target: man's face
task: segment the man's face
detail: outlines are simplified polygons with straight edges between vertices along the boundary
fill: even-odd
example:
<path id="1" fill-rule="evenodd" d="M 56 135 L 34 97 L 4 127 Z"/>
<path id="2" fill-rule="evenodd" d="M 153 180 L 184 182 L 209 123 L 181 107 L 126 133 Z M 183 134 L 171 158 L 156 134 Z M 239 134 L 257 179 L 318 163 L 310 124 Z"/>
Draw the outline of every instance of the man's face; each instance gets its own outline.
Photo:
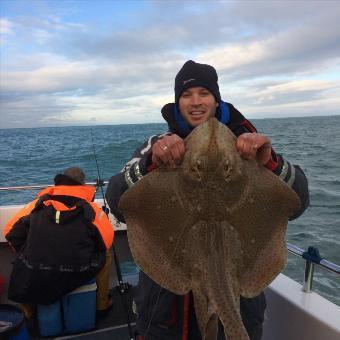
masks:
<path id="1" fill-rule="evenodd" d="M 179 108 L 185 121 L 192 127 L 195 127 L 207 121 L 211 117 L 215 116 L 216 109 L 219 105 L 210 91 L 205 88 L 201 87 L 193 87 L 184 91 L 181 95 L 179 99 Z"/>

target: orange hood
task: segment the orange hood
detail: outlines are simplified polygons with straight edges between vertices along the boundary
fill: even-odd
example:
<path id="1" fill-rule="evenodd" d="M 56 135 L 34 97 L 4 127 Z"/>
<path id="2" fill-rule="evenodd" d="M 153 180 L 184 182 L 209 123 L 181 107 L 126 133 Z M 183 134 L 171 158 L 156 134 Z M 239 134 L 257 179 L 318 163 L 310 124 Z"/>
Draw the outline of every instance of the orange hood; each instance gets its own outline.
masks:
<path id="1" fill-rule="evenodd" d="M 59 186 L 54 186 L 46 188 L 37 194 L 40 197 L 46 194 L 53 195 L 60 195 L 71 196 L 83 199 L 89 202 L 93 201 L 96 192 L 95 187 L 87 185 L 72 186 L 66 185 L 57 185 Z"/>

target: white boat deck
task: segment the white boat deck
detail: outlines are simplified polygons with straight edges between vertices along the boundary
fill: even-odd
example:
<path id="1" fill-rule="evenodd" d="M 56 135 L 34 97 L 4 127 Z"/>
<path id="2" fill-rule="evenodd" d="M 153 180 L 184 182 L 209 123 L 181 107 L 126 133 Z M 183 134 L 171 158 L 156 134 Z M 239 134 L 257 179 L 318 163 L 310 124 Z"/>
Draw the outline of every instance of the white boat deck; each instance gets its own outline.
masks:
<path id="1" fill-rule="evenodd" d="M 264 330 L 264 334 L 262 340 L 340 340 L 340 307 L 331 302 L 314 292 L 308 293 L 303 292 L 301 285 L 281 273 L 270 285 L 266 290 L 267 303 L 266 320 Z"/>

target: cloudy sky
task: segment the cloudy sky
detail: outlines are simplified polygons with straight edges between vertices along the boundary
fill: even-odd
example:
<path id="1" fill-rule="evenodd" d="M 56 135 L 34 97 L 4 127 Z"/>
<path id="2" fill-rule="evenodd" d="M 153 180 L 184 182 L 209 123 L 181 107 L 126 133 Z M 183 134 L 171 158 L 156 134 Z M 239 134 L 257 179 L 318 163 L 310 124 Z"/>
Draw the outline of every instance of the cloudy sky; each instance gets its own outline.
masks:
<path id="1" fill-rule="evenodd" d="M 174 77 L 184 62 L 189 59 L 214 65 L 218 72 L 222 98 L 232 103 L 249 118 L 279 117 L 340 114 L 340 1 L 180 1 L 48 0 L 0 0 L 1 57 L 0 64 L 1 98 L 0 107 L 1 113 L 0 128 L 76 125 L 111 124 L 161 122 L 160 108 L 166 103 L 173 101 Z"/>

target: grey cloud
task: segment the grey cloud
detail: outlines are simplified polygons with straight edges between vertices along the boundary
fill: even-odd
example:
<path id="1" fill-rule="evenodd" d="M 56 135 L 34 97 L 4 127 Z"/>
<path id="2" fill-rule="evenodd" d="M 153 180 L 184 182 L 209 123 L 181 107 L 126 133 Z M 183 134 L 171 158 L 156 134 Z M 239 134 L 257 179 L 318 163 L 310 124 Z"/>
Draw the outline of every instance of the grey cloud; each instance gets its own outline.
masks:
<path id="1" fill-rule="evenodd" d="M 2 96 L 0 109 L 1 111 L 0 128 L 21 127 L 51 126 L 51 122 L 53 121 L 52 125 L 63 125 L 64 119 L 62 118 L 67 116 L 68 112 L 72 107 L 65 105 L 60 105 L 56 99 L 47 95 L 45 96 L 41 95 L 27 96 L 17 96 L 14 95 L 10 96 Z"/>
<path id="2" fill-rule="evenodd" d="M 174 54 L 181 55 L 183 60 L 186 55 L 194 56 L 200 53 L 214 48 L 232 46 L 236 44 L 245 45 L 255 40 L 270 40 L 275 33 L 279 35 L 279 41 L 271 41 L 268 45 L 269 57 L 265 60 L 267 72 L 294 72 L 305 69 L 304 62 L 310 60 L 314 63 L 321 58 L 333 58 L 338 55 L 339 45 L 339 30 L 335 27 L 340 13 L 340 5 L 336 2 L 329 2 L 325 7 L 324 2 L 302 1 L 292 3 L 263 1 L 213 2 L 208 3 L 197 1 L 184 3 L 180 2 L 155 2 L 143 15 L 144 20 L 136 27 L 119 31 L 104 31 L 98 32 L 95 27 L 79 30 L 74 30 L 71 24 L 65 25 L 63 31 L 54 30 L 51 47 L 57 53 L 63 54 L 80 60 L 104 58 L 106 62 L 126 64 L 140 61 L 147 68 L 152 67 L 152 61 L 158 59 L 171 60 Z M 250 68 L 243 72 L 248 76 L 253 76 Z M 239 73 L 240 69 L 234 69 L 233 74 Z M 272 62 L 274 66 L 268 65 L 268 61 Z M 259 69 L 256 64 L 254 69 Z"/>
<path id="3" fill-rule="evenodd" d="M 242 78 L 273 77 L 280 75 L 287 76 L 292 74 L 297 75 L 311 75 L 330 70 L 340 64 L 340 30 L 338 30 L 338 16 L 336 13 L 324 20 L 315 20 L 313 25 L 306 27 L 302 27 L 298 30 L 294 29 L 289 29 L 281 33 L 274 37 L 257 42 L 261 44 L 266 52 L 264 56 L 257 61 L 253 61 L 248 64 L 243 64 L 229 69 L 221 70 L 220 74 L 229 80 L 233 80 Z"/>
<path id="4" fill-rule="evenodd" d="M 314 17 L 324 17 L 318 28 L 327 27 L 329 15 L 339 16 L 340 4 L 333 2 L 328 2 L 328 6 L 324 6 L 324 2 L 302 1 L 290 3 L 277 1 L 273 2 L 266 1 L 260 2 L 241 1 L 237 2 L 211 2 L 207 4 L 198 1 L 189 3 L 177 2 L 154 2 L 154 6 L 147 12 L 142 14 L 144 19 L 140 25 L 129 30 L 106 32 L 97 32 L 94 27 L 92 35 L 89 31 L 70 36 L 70 41 L 66 36 L 66 42 L 71 51 L 79 55 L 100 55 L 107 58 L 130 58 L 151 55 L 177 49 L 186 49 L 196 53 L 218 44 L 225 45 L 253 38 L 259 39 L 267 38 L 275 33 L 292 29 L 298 30 L 302 27 L 312 28 Z M 62 41 L 65 43 L 65 36 Z"/>
<path id="5" fill-rule="evenodd" d="M 177 2 L 167 4 L 156 2 L 149 12 L 145 13 L 143 24 L 130 30 L 99 33 L 80 32 L 62 39 L 59 46 L 60 50 L 69 51 L 74 57 L 103 59 L 110 62 L 124 66 L 130 64 L 132 69 L 141 63 L 146 71 L 136 70 L 135 76 L 131 70 L 130 74 L 137 82 L 139 77 L 148 76 L 148 74 L 169 75 L 159 61 L 173 60 L 175 55 L 178 65 L 188 58 L 193 58 L 202 52 L 215 50 L 217 54 L 219 49 L 236 46 L 245 47 L 255 41 L 262 42 L 266 51 L 266 56 L 255 62 L 225 70 L 220 70 L 222 76 L 229 80 L 252 77 L 275 76 L 283 74 L 307 74 L 335 64 L 340 52 L 340 31 L 338 27 L 338 18 L 340 14 L 340 3 L 329 2 L 327 6 L 319 2 L 295 2 L 289 5 L 285 2 L 241 2 L 234 3 L 214 2 L 213 5 L 204 6 L 205 11 L 195 10 L 193 4 L 202 4 L 194 1 L 189 7 Z M 161 14 L 176 10 L 180 13 L 174 17 Z M 178 11 L 179 6 L 184 11 Z M 175 66 L 170 70 L 175 72 Z"/>
<path id="6" fill-rule="evenodd" d="M 161 56 L 148 56 L 143 59 L 128 60 L 120 63 L 116 62 L 112 63 L 94 59 L 94 60 L 75 62 L 57 61 L 51 65 L 45 64 L 33 70 L 25 71 L 2 72 L 1 76 L 2 80 L 1 85 L 2 94 L 10 93 L 21 94 L 68 93 L 81 96 L 84 95 L 94 94 L 105 89 L 113 89 L 113 93 L 117 93 L 118 97 L 131 95 L 131 89 L 135 90 L 139 93 L 151 94 L 156 91 L 160 91 L 166 88 L 172 89 L 174 76 L 184 60 L 172 52 L 169 60 Z M 39 59 L 39 54 L 38 56 L 32 59 Z"/>
<path id="7" fill-rule="evenodd" d="M 318 100 L 323 99 L 325 94 L 328 92 L 324 89 L 305 89 L 298 91 L 291 91 L 284 93 L 270 93 L 270 92 L 266 95 L 257 95 L 257 92 L 253 92 L 252 96 L 253 96 L 252 104 L 255 106 L 272 105 L 277 105 L 293 103 L 298 103 L 302 101 L 306 102 L 310 101 L 311 102 Z"/>
<path id="8" fill-rule="evenodd" d="M 311 85 L 306 81 L 291 82 L 283 83 L 276 80 L 270 81 L 257 81 L 243 86 L 241 90 L 229 92 L 229 96 L 233 97 L 233 102 L 242 112 L 246 112 L 248 117 L 264 117 L 277 116 L 320 115 L 340 115 L 339 107 L 340 101 L 338 94 L 340 90 L 340 82 L 325 82 L 311 81 Z M 224 93 L 228 93 L 226 88 Z"/>
<path id="9" fill-rule="evenodd" d="M 315 17 L 316 14 L 323 13 L 331 13 L 335 10 L 339 10 L 340 5 L 333 1 L 312 1 L 309 0 L 305 1 L 236 1 L 230 6 L 225 2 L 224 9 L 228 16 L 232 20 L 233 24 L 239 24 L 252 28 L 253 31 L 265 33 L 286 29 L 293 26 L 299 26 L 304 24 Z"/>

